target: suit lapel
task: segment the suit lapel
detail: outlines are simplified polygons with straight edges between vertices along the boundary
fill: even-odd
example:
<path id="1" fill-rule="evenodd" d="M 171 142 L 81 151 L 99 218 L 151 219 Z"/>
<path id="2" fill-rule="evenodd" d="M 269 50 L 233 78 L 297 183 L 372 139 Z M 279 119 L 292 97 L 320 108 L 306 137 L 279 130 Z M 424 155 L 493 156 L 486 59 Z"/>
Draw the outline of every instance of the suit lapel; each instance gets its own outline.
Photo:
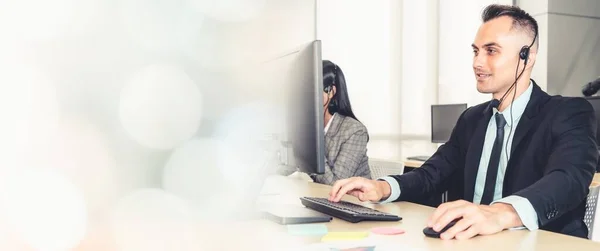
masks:
<path id="1" fill-rule="evenodd" d="M 538 115 L 540 110 L 550 96 L 541 90 L 537 84 L 532 80 L 534 86 L 530 99 L 519 121 L 515 130 L 515 134 L 512 141 L 510 152 L 510 158 L 506 166 L 504 183 L 503 196 L 508 196 L 512 190 L 512 185 L 513 178 L 505 178 L 508 177 L 512 177 L 515 173 L 515 168 L 513 159 L 519 155 L 514 152 L 520 153 L 520 145 L 528 134 L 528 133 L 536 124 L 536 115 Z"/>
<path id="2" fill-rule="evenodd" d="M 472 137 L 468 148 L 465 162 L 464 179 L 465 177 L 464 186 L 464 199 L 469 201 L 473 199 L 474 193 L 475 183 L 480 161 L 488 125 L 490 120 L 493 113 L 492 108 L 488 106 L 484 111 L 482 117 L 477 123 L 476 127 L 475 132 Z"/>
<path id="3" fill-rule="evenodd" d="M 549 96 L 549 95 L 542 91 L 538 85 L 532 79 L 533 85 L 533 89 L 531 97 L 522 116 L 521 117 L 516 128 L 514 137 L 513 138 L 511 146 L 510 154 L 511 158 L 516 149 L 518 149 L 519 145 L 527 134 L 532 129 L 535 122 L 533 118 L 537 115 L 541 106 Z"/>

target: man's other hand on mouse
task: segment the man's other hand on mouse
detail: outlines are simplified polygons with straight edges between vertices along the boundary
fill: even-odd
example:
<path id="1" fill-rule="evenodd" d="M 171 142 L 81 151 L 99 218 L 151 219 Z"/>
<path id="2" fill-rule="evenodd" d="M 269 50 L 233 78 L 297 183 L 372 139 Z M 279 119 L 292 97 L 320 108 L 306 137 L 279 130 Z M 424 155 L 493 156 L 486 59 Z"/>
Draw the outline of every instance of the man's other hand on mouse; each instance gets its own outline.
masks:
<path id="1" fill-rule="evenodd" d="M 490 205 L 479 205 L 463 200 L 455 201 L 441 204 L 428 219 L 427 226 L 432 228 L 436 231 L 442 230 L 448 223 L 457 218 L 462 218 L 451 228 L 441 234 L 440 238 L 446 240 L 454 238 L 459 239 L 468 239 L 478 235 L 488 235 L 497 233 L 509 228 L 518 227 L 523 225 L 517 213 L 511 205 L 502 203 L 497 203 Z"/>

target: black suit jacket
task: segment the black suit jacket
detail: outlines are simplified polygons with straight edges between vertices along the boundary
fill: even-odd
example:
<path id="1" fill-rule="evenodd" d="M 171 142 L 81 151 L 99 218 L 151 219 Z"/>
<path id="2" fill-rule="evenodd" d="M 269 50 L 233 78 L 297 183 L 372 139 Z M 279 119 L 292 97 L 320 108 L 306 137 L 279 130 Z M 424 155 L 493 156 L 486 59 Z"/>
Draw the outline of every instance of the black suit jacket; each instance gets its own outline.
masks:
<path id="1" fill-rule="evenodd" d="M 544 92 L 533 81 L 533 89 L 530 100 L 515 130 L 510 157 L 506 170 L 503 185 L 503 197 L 517 195 L 528 199 L 536 211 L 540 228 L 551 231 L 586 238 L 588 232 L 583 220 L 586 198 L 599 158 L 596 143 L 596 118 L 592 107 L 585 99 L 551 96 Z M 434 155 L 420 167 L 403 175 L 393 176 L 398 182 L 401 190 L 400 200 L 418 202 L 447 190 L 449 201 L 462 199 L 469 201 L 473 201 L 476 178 L 488 123 L 493 113 L 489 101 L 468 109 L 460 116 L 448 142 L 440 147 Z"/>

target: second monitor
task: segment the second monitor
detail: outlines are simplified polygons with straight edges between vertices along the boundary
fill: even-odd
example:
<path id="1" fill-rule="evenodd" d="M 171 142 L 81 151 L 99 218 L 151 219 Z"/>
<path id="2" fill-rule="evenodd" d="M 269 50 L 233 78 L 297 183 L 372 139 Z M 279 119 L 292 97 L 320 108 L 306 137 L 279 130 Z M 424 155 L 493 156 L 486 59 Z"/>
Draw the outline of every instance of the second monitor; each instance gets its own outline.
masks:
<path id="1" fill-rule="evenodd" d="M 446 143 L 449 139 L 453 129 L 457 122 L 461 114 L 465 111 L 467 107 L 466 103 L 460 104 L 449 104 L 431 105 L 431 143 Z"/>
<path id="2" fill-rule="evenodd" d="M 443 104 L 431 105 L 431 143 L 446 143 L 449 139 L 453 129 L 461 114 L 465 111 L 467 107 L 467 103 L 463 103 L 459 104 Z M 418 155 L 420 156 L 411 156 L 406 159 L 412 160 L 421 161 L 426 161 L 431 156 Z"/>

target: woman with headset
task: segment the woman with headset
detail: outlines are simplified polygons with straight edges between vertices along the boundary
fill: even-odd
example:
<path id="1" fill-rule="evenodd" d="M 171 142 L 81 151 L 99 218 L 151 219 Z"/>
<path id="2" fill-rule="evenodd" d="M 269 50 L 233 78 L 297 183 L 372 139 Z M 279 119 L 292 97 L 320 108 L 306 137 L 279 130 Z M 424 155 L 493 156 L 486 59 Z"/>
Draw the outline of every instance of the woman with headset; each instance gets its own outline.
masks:
<path id="1" fill-rule="evenodd" d="M 352 110 L 345 80 L 344 75 L 340 67 L 328 60 L 323 60 L 324 109 L 325 151 L 325 173 L 311 176 L 315 182 L 319 183 L 332 185 L 335 181 L 352 177 L 360 177 L 371 178 L 370 170 L 368 165 L 367 148 L 367 143 L 369 139 L 367 128 L 357 119 Z"/>

